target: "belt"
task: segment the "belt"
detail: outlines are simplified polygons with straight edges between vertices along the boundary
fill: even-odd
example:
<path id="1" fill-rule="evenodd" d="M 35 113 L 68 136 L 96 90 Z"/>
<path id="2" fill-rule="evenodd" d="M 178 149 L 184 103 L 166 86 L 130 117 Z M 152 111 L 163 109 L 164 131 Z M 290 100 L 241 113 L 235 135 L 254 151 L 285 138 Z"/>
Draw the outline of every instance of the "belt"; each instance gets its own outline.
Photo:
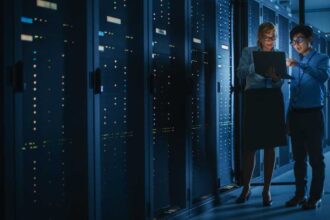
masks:
<path id="1" fill-rule="evenodd" d="M 319 106 L 321 107 L 306 108 L 292 108 L 291 111 L 297 113 L 307 113 L 316 112 L 322 110 L 323 106 Z"/>

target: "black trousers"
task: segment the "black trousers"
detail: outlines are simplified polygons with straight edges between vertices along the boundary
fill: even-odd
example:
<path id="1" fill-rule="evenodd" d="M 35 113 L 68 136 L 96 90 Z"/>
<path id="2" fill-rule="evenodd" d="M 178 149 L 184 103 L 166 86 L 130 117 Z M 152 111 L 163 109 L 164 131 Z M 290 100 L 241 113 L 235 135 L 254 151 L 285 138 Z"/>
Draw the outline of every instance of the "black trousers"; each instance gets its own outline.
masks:
<path id="1" fill-rule="evenodd" d="M 294 161 L 294 171 L 296 182 L 296 195 L 301 196 L 305 196 L 307 191 L 307 157 L 309 158 L 309 162 L 312 168 L 312 178 L 309 195 L 313 198 L 318 199 L 322 197 L 324 185 L 325 173 L 325 167 L 323 151 L 324 123 L 323 113 L 321 108 L 315 109 L 301 109 L 291 110 L 289 120 L 292 144 L 293 157 Z"/>

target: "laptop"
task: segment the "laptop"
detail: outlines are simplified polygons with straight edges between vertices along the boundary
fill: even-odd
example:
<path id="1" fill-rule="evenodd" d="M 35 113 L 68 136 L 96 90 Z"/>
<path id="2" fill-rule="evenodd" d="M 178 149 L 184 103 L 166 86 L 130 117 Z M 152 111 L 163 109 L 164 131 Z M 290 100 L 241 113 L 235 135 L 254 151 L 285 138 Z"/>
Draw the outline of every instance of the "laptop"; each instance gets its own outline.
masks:
<path id="1" fill-rule="evenodd" d="M 269 52 L 263 51 L 253 51 L 253 61 L 254 59 L 255 72 L 260 75 L 261 75 L 266 78 L 271 78 L 271 74 L 272 72 L 276 74 L 278 78 L 283 79 L 291 79 L 295 78 L 293 77 L 287 73 L 286 60 L 285 54 L 284 52 L 274 51 Z"/>

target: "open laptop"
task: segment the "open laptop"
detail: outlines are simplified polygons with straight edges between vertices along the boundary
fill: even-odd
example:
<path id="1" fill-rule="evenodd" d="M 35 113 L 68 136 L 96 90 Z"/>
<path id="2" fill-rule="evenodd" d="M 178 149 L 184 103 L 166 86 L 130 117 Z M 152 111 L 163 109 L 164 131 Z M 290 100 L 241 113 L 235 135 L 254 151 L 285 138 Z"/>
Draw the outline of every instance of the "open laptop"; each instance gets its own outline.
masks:
<path id="1" fill-rule="evenodd" d="M 269 52 L 261 51 L 253 51 L 253 55 L 255 70 L 256 73 L 263 76 L 267 78 L 271 78 L 271 72 L 275 73 L 276 74 L 278 78 L 285 79 L 293 79 L 293 77 L 287 73 L 286 60 L 285 53 L 283 52 L 273 51 Z"/>

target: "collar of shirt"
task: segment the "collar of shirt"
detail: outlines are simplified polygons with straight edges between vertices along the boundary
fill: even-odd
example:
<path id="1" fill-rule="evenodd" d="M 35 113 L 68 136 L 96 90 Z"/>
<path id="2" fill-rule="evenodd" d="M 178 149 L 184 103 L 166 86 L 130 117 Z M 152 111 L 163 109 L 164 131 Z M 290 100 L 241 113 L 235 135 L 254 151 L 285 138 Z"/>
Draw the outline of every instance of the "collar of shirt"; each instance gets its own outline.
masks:
<path id="1" fill-rule="evenodd" d="M 263 51 L 261 47 L 259 46 L 257 46 L 257 50 L 259 51 Z M 276 51 L 274 47 L 273 47 L 271 51 Z"/>
<path id="2" fill-rule="evenodd" d="M 308 52 L 309 53 L 304 56 L 305 55 L 301 55 L 303 61 L 309 60 L 313 55 L 314 55 L 315 51 L 316 50 L 312 49 Z"/>

